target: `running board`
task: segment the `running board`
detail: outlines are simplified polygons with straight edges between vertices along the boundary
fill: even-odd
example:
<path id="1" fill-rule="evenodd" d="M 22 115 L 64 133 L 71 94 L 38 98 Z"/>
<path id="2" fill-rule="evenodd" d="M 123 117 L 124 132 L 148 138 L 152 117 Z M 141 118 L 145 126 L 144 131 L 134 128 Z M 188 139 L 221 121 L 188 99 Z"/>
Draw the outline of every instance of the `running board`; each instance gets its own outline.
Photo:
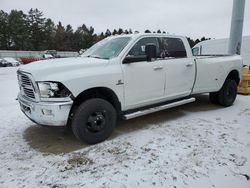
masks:
<path id="1" fill-rule="evenodd" d="M 188 98 L 190 99 L 186 99 L 171 103 L 160 106 L 154 107 L 147 109 L 139 111 L 134 112 L 129 114 L 126 114 L 123 116 L 125 120 L 127 120 L 141 116 L 149 114 L 163 110 L 171 108 L 182 105 L 196 101 L 195 100 L 195 98 Z"/>

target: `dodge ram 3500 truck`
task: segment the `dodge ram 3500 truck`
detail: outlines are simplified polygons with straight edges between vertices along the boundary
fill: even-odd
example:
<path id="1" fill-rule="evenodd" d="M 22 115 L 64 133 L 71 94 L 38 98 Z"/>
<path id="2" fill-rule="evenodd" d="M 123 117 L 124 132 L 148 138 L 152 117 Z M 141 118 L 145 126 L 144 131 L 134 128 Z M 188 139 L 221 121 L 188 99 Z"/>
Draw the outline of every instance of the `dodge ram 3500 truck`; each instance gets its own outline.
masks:
<path id="1" fill-rule="evenodd" d="M 129 119 L 195 101 L 194 94 L 210 93 L 210 102 L 224 106 L 229 106 L 234 103 L 237 93 L 237 86 L 240 80 L 240 70 L 242 66 L 242 58 L 236 55 L 206 56 L 194 57 L 186 37 L 158 34 L 134 34 L 129 35 L 111 36 L 99 42 L 86 51 L 81 57 L 47 60 L 34 63 L 20 67 L 17 73 L 20 90 L 18 97 L 21 109 L 29 119 L 40 125 L 61 126 L 70 126 L 78 139 L 90 144 L 98 143 L 109 137 L 116 125 L 117 118 Z"/>

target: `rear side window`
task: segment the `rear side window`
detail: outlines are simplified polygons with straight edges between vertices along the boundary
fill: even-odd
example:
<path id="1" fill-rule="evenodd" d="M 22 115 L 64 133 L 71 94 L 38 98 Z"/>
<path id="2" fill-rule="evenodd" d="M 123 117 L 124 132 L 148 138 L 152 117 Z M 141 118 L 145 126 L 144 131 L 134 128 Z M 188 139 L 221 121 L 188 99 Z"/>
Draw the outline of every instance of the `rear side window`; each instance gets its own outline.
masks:
<path id="1" fill-rule="evenodd" d="M 163 37 L 165 38 L 161 38 L 161 57 L 170 57 L 179 58 L 183 58 L 187 57 L 187 55 L 185 47 L 182 40 L 177 38 L 171 38 Z"/>
<path id="2" fill-rule="evenodd" d="M 143 38 L 138 41 L 132 48 L 129 52 L 128 55 L 131 56 L 137 56 L 146 55 L 145 52 L 145 48 L 147 44 L 152 44 L 156 45 L 157 56 L 161 55 L 160 54 L 160 52 L 158 40 L 156 37 L 145 37 L 147 38 Z"/>
<path id="3" fill-rule="evenodd" d="M 192 48 L 192 54 L 195 56 L 199 55 L 199 47 L 194 47 L 196 48 Z"/>

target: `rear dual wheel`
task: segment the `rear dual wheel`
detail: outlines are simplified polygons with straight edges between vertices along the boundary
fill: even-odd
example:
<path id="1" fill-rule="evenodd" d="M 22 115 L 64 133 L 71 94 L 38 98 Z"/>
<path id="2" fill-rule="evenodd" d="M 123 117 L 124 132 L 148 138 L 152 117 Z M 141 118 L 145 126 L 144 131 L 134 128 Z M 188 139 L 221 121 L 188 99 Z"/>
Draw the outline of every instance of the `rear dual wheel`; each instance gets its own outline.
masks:
<path id="1" fill-rule="evenodd" d="M 226 107 L 233 105 L 234 102 L 236 98 L 237 94 L 237 84 L 235 80 L 227 79 L 220 90 L 221 91 L 210 93 L 209 96 L 210 102 L 214 104 L 219 104 Z"/>

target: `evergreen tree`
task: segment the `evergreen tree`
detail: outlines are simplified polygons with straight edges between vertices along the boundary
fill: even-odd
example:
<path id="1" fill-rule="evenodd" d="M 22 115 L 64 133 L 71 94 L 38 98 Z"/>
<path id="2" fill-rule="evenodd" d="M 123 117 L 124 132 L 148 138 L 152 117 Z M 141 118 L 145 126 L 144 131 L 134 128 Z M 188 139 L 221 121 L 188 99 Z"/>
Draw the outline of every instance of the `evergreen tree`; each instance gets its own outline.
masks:
<path id="1" fill-rule="evenodd" d="M 65 28 L 63 27 L 61 22 L 59 22 L 56 29 L 55 37 L 54 42 L 55 40 L 55 49 L 59 51 L 62 51 L 66 49 L 65 47 L 66 47 L 65 43 L 66 35 Z"/>
<path id="2" fill-rule="evenodd" d="M 107 29 L 105 33 L 105 37 L 111 36 L 111 33 L 109 29 Z"/>
<path id="3" fill-rule="evenodd" d="M 27 19 L 29 28 L 30 36 L 30 40 L 32 45 L 32 49 L 30 50 L 42 50 L 42 46 L 44 46 L 45 36 L 44 30 L 45 18 L 43 18 L 43 13 L 37 9 L 30 9 L 29 13 L 28 11 L 28 15 Z"/>
<path id="4" fill-rule="evenodd" d="M 195 40 L 195 44 L 199 43 L 200 41 L 201 40 L 197 39 Z"/>
<path id="5" fill-rule="evenodd" d="M 119 27 L 118 32 L 119 35 L 125 33 L 122 31 L 124 30 L 120 28 Z"/>
<path id="6" fill-rule="evenodd" d="M 123 32 L 126 34 L 129 34 L 129 31 L 127 29 Z"/>
<path id="7" fill-rule="evenodd" d="M 83 49 L 91 47 L 97 40 L 97 36 L 94 32 L 94 28 L 91 26 L 88 28 L 84 23 L 82 27 L 83 31 L 83 35 L 85 43 L 85 48 Z"/>
<path id="8" fill-rule="evenodd" d="M 71 51 L 73 51 L 73 38 L 74 32 L 71 25 L 68 24 L 66 27 L 65 34 L 66 34 L 65 41 L 65 49 Z"/>
<path id="9" fill-rule="evenodd" d="M 126 30 L 119 28 L 118 30 L 114 29 L 112 33 L 108 28 L 105 32 L 101 32 L 99 35 L 95 34 L 93 26 L 88 27 L 84 24 L 76 29 L 75 32 L 72 28 L 71 25 L 67 25 L 65 28 L 60 21 L 56 27 L 54 23 L 51 19 L 47 19 L 43 17 L 43 13 L 37 9 L 30 9 L 27 15 L 21 11 L 16 10 L 12 10 L 9 14 L 0 9 L 0 49 L 5 50 L 11 49 L 18 50 L 70 50 L 78 51 L 81 49 L 86 49 L 90 47 L 95 43 L 111 35 L 122 34 L 131 34 L 133 33 L 132 29 Z M 210 38 L 202 37 L 203 38 L 194 40 L 188 37 L 188 41 L 191 47 L 200 42 L 206 40 L 210 40 Z M 158 30 L 157 33 L 167 33 L 164 31 Z M 151 33 L 151 31 L 147 29 L 144 33 Z M 135 33 L 139 33 L 137 30 Z M 156 33 L 155 31 L 152 33 Z"/>
<path id="10" fill-rule="evenodd" d="M 104 39 L 105 37 L 104 33 L 102 31 L 101 34 L 97 37 L 97 39 L 98 37 L 97 42 Z"/>
<path id="11" fill-rule="evenodd" d="M 188 37 L 187 38 L 187 39 L 191 48 L 194 46 L 196 45 L 194 44 L 196 44 L 194 40 Z"/>
<path id="12" fill-rule="evenodd" d="M 118 34 L 117 30 L 115 28 L 112 33 L 112 35 L 114 35 Z"/>
<path id="13" fill-rule="evenodd" d="M 199 40 L 201 41 L 205 41 L 206 39 L 207 38 L 203 37 Z"/>
<path id="14" fill-rule="evenodd" d="M 82 26 L 77 28 L 76 32 L 74 34 L 74 50 L 75 48 L 78 52 L 81 49 L 86 49 L 90 47 L 96 42 L 98 41 L 97 35 L 95 34 L 94 33 L 94 28 L 92 26 L 88 28 L 84 23 Z"/>
<path id="15" fill-rule="evenodd" d="M 27 25 L 26 16 L 22 11 L 12 10 L 9 15 L 8 18 L 9 33 L 11 42 L 11 49 L 16 50 L 25 50 L 30 48 L 30 44 L 28 38 L 29 40 L 29 33 L 27 29 Z"/>
<path id="16" fill-rule="evenodd" d="M 207 38 L 203 36 L 200 40 L 200 41 L 211 40 L 211 38 Z"/>
<path id="17" fill-rule="evenodd" d="M 72 43 L 72 47 L 74 51 L 78 51 L 82 49 L 86 49 L 83 47 L 84 40 L 83 36 L 81 32 L 81 27 L 78 27 L 76 31 L 74 32 L 73 37 Z"/>
<path id="18" fill-rule="evenodd" d="M 47 19 L 45 22 L 44 29 L 45 39 L 43 45 L 43 47 L 41 48 L 49 50 L 54 50 L 55 48 L 55 43 L 54 39 L 55 39 L 56 30 L 54 22 L 51 19 Z"/>
<path id="19" fill-rule="evenodd" d="M 9 26 L 8 28 L 8 13 L 4 12 L 5 11 L 0 10 L 0 49 L 3 50 L 8 50 L 10 45 Z"/>

